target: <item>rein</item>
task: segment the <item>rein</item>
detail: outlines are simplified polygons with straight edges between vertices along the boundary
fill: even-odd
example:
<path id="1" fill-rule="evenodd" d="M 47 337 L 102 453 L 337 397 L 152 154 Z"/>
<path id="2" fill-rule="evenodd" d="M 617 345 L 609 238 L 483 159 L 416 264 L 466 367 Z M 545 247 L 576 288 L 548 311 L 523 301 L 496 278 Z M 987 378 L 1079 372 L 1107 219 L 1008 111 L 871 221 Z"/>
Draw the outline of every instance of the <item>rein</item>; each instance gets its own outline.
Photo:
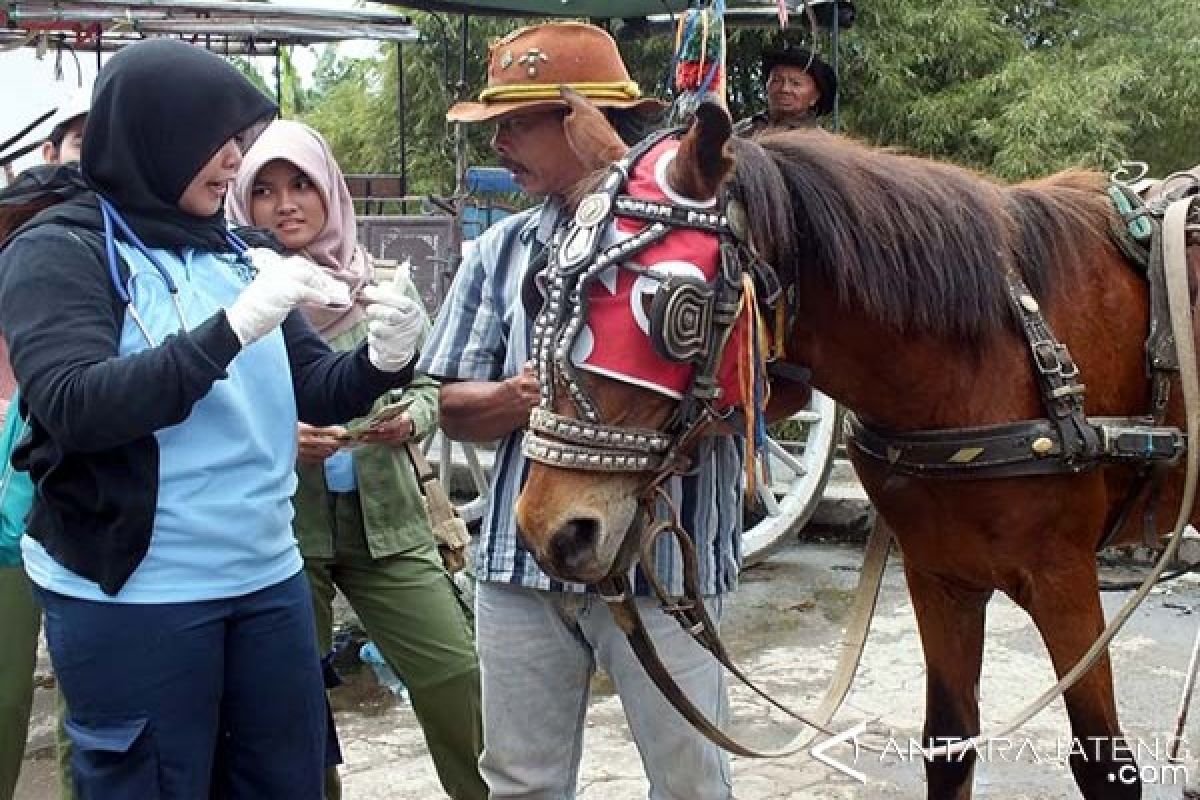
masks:
<path id="1" fill-rule="evenodd" d="M 773 758 L 793 755 L 809 747 L 818 735 L 836 736 L 828 726 L 849 691 L 865 645 L 891 547 L 892 535 L 885 525 L 877 524 L 868 541 L 853 606 L 844 635 L 837 665 L 825 695 L 815 712 L 807 714 L 796 710 L 772 697 L 733 662 L 706 610 L 699 588 L 694 544 L 679 522 L 678 511 L 661 488 L 656 490 L 671 510 L 668 518 L 644 527 L 639 548 L 644 573 L 664 612 L 672 616 L 697 643 L 710 652 L 725 669 L 766 702 L 812 729 L 811 733 L 802 733 L 784 746 L 769 751 L 750 748 L 725 733 L 691 702 L 662 662 L 642 621 L 625 568 L 615 570 L 596 587 L 648 676 L 674 708 L 711 742 L 733 754 L 757 758 Z M 655 545 L 662 536 L 672 536 L 679 547 L 684 565 L 684 595 L 676 598 L 667 591 L 651 567 Z"/>

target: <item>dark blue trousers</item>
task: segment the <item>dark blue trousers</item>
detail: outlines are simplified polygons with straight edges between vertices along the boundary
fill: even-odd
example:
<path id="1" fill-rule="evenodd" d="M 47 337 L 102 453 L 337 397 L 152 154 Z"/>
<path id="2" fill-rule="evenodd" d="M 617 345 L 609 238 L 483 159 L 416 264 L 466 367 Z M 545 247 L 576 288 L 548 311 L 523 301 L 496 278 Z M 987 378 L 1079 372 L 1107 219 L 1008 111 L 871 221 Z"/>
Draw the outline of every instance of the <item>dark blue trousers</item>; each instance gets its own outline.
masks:
<path id="1" fill-rule="evenodd" d="M 208 800 L 210 793 L 231 800 L 321 800 L 326 753 L 327 712 L 309 592 L 302 573 L 283 582 L 246 596 L 205 602 L 166 604 L 95 603 L 37 590 L 45 612 L 45 631 L 54 668 L 69 709 L 67 731 L 74 746 L 72 765 L 80 800 Z M 219 738 L 220 756 L 213 767 Z"/>

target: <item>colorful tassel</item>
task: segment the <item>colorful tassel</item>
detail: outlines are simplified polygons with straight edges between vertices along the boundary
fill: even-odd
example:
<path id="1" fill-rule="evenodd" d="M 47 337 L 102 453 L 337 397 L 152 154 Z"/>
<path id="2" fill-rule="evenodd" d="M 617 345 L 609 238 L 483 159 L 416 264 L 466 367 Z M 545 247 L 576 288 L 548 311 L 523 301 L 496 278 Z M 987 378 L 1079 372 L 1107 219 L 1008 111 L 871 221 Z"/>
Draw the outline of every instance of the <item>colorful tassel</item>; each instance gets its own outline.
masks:
<path id="1" fill-rule="evenodd" d="M 723 15 L 725 10 L 724 0 L 717 0 L 700 8 L 691 8 L 681 14 L 677 26 L 672 69 L 672 77 L 676 94 L 674 117 L 680 121 L 690 114 L 708 94 L 724 95 L 725 36 Z"/>
<path id="2" fill-rule="evenodd" d="M 755 498 L 760 467 L 767 484 L 771 480 L 767 446 L 768 434 L 765 411 L 770 399 L 770 386 L 767 374 L 767 355 L 772 346 L 769 330 L 759 310 L 753 278 L 748 274 L 743 274 L 743 295 L 739 312 L 748 315 L 745 353 L 739 359 L 739 382 L 741 386 L 743 404 L 745 447 L 746 492 L 749 497 Z"/>

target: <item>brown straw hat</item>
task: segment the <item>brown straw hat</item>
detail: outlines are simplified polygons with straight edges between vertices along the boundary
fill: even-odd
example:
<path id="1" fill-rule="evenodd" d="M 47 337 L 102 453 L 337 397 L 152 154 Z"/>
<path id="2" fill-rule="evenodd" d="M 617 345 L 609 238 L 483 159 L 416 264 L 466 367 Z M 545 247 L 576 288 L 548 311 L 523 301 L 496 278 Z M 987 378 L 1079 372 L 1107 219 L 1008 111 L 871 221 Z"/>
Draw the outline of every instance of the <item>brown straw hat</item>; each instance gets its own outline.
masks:
<path id="1" fill-rule="evenodd" d="M 636 82 L 632 81 L 612 37 L 600 28 L 580 22 L 556 22 L 521 28 L 492 43 L 489 50 L 487 87 L 481 92 L 478 102 L 457 102 L 447 113 L 447 120 L 462 122 L 493 121 L 507 115 L 567 107 L 559 93 L 559 86 L 569 85 L 599 108 L 642 109 L 660 110 L 666 104 L 653 98 L 644 98 Z"/>

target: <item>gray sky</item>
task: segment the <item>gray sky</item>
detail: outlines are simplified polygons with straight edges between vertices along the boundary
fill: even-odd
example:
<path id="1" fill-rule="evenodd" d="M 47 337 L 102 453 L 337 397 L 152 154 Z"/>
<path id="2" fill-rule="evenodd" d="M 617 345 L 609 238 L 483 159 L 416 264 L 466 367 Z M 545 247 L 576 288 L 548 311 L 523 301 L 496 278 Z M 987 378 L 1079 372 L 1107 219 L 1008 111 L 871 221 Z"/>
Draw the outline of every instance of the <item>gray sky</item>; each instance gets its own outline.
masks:
<path id="1" fill-rule="evenodd" d="M 0 135 L 0 141 L 7 139 L 44 112 L 54 108 L 77 90 L 78 80 L 75 63 L 68 53 L 64 53 L 61 61 L 63 81 L 55 80 L 56 55 L 52 50 L 39 60 L 33 48 L 22 48 L 15 51 L 0 52 Z M 294 48 L 293 59 L 302 76 L 307 76 L 314 67 L 319 48 Z M 89 91 L 97 70 L 95 53 L 79 51 L 78 55 L 85 91 Z M 352 0 L 287 0 L 282 6 L 317 6 L 325 8 L 354 7 Z M 373 49 L 372 43 L 356 42 L 339 45 L 340 52 L 360 56 Z M 37 163 L 40 157 L 34 152 L 15 163 L 18 170 Z M 260 57 L 260 69 L 268 72 L 273 66 L 273 59 Z M 53 123 L 53 119 L 44 124 L 40 131 L 48 134 Z"/>

